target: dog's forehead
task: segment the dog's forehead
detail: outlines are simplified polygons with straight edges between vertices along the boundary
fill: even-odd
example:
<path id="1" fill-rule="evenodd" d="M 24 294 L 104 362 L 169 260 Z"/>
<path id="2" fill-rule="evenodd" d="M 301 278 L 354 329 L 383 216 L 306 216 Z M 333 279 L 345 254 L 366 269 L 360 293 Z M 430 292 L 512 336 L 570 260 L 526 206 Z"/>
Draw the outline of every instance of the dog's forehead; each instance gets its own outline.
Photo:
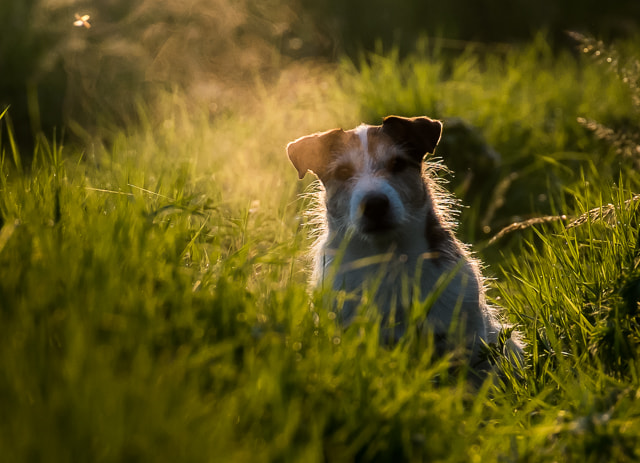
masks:
<path id="1" fill-rule="evenodd" d="M 393 153 L 395 148 L 392 140 L 380 130 L 381 126 L 373 126 L 362 124 L 356 128 L 345 132 L 348 136 L 344 145 L 342 155 L 347 157 L 353 162 L 373 161 L 380 160 Z"/>

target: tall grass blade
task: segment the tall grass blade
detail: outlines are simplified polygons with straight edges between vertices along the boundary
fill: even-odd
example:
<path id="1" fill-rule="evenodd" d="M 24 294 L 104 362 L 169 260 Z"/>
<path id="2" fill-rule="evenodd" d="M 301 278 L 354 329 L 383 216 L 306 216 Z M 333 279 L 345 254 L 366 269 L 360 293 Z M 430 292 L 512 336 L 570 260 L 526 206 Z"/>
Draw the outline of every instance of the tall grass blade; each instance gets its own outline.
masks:
<path id="1" fill-rule="evenodd" d="M 9 113 L 5 110 L 2 114 L 4 118 L 6 124 L 7 134 L 11 151 L 16 169 L 20 175 L 23 173 L 22 163 L 20 153 L 14 135 L 14 131 L 12 121 Z"/>

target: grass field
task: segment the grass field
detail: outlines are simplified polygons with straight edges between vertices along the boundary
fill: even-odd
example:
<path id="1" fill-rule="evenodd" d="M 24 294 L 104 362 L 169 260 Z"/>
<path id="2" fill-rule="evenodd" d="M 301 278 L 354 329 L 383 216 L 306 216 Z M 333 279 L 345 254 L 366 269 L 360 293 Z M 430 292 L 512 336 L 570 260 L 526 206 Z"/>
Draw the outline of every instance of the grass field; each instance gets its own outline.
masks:
<path id="1" fill-rule="evenodd" d="M 256 87 L 250 108 L 241 105 L 216 116 L 174 93 L 154 109 L 139 105 L 140 125 L 79 146 L 66 146 L 60 135 L 37 138 L 33 156 L 21 156 L 11 137 L 10 110 L 2 116 L 0 181 L 0 454 L 3 461 L 197 462 L 356 461 L 637 461 L 640 457 L 640 314 L 639 154 L 636 149 L 640 106 L 633 67 L 600 62 L 569 52 L 555 55 L 541 37 L 532 45 L 497 53 L 468 52 L 454 59 L 440 55 L 438 44 L 430 44 L 405 59 L 387 51 L 333 68 L 291 67 L 275 82 Z M 362 320 L 357 327 L 343 332 L 321 304 L 322 295 L 308 295 L 306 284 L 313 231 L 304 213 L 309 182 L 299 182 L 283 151 L 287 142 L 309 132 L 379 120 L 388 113 L 464 118 L 502 156 L 490 180 L 471 189 L 460 171 L 447 178 L 463 202 L 460 233 L 487 263 L 491 300 L 502 307 L 527 344 L 525 368 L 473 388 L 418 340 L 409 338 L 393 348 L 378 346 L 375 321 Z M 488 241 L 504 226 L 542 216 L 553 216 L 541 224 L 532 219 L 494 242 Z M 579 117 L 615 128 L 607 133 L 602 126 L 577 122 Z M 473 163 L 473 150 L 460 154 Z"/>

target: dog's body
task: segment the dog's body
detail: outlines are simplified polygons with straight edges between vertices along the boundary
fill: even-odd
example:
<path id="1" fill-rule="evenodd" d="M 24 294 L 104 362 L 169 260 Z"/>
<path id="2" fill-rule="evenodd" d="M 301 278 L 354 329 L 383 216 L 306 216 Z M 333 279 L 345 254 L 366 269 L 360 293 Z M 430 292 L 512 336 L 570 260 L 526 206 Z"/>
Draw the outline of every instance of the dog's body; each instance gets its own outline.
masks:
<path id="1" fill-rule="evenodd" d="M 476 361 L 483 342 L 490 343 L 496 340 L 499 328 L 484 300 L 483 282 L 476 261 L 470 257 L 465 247 L 453 235 L 446 215 L 447 205 L 441 204 L 443 197 L 429 176 L 422 159 L 425 154 L 433 152 L 440 138 L 442 123 L 424 117 L 411 119 L 389 116 L 380 127 L 364 125 L 349 131 L 338 129 L 301 138 L 287 145 L 287 153 L 302 179 L 308 170 L 316 174 L 324 186 L 326 210 L 326 231 L 319 241 L 314 276 L 317 286 L 345 292 L 346 297 L 341 309 L 342 320 L 347 325 L 353 319 L 364 295 L 370 295 L 383 316 L 383 337 L 394 342 L 406 332 L 415 303 L 421 304 L 427 314 L 418 328 L 432 332 L 440 350 L 447 350 L 452 331 L 461 334 L 472 358 Z"/>

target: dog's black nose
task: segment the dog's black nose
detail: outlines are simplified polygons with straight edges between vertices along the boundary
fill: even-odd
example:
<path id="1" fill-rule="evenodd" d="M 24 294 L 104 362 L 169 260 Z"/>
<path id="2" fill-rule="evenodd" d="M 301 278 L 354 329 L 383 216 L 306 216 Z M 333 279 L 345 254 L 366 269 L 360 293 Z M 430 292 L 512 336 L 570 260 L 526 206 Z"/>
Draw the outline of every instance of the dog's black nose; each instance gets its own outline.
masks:
<path id="1" fill-rule="evenodd" d="M 383 194 L 372 193 L 366 196 L 365 197 L 362 202 L 362 215 L 368 220 L 373 222 L 384 221 L 387 214 L 390 208 L 390 203 L 388 197 Z"/>
<path id="2" fill-rule="evenodd" d="M 390 225 L 389 220 L 389 213 L 391 209 L 391 205 L 387 196 L 383 194 L 375 193 L 371 193 L 363 198 L 361 205 L 362 209 L 362 217 L 364 221 L 363 225 L 366 232 L 374 232 L 388 229 Z"/>

